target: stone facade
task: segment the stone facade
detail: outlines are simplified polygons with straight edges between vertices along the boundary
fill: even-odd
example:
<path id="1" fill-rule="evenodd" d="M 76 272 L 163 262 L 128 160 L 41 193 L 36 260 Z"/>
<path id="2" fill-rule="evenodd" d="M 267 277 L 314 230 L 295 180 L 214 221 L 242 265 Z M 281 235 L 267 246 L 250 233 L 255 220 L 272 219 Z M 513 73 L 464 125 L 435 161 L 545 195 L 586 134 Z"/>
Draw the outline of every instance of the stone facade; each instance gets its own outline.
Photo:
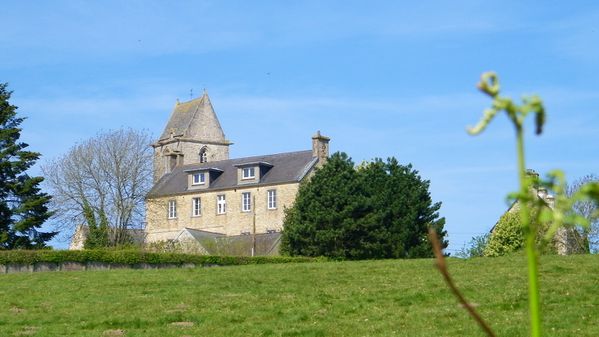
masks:
<path id="1" fill-rule="evenodd" d="M 201 152 L 205 150 L 206 156 L 208 161 L 217 161 L 229 159 L 229 144 L 213 144 L 206 142 L 200 142 L 187 139 L 174 139 L 170 140 L 164 140 L 154 144 L 154 183 L 176 166 L 194 163 L 198 161 Z"/>
<path id="2" fill-rule="evenodd" d="M 161 137 L 153 146 L 155 152 L 154 161 L 154 186 L 146 198 L 146 242 L 172 242 L 184 237 L 188 240 L 193 237 L 185 233 L 192 231 L 229 237 L 280 232 L 283 228 L 285 209 L 292 206 L 301 182 L 309 178 L 313 171 L 327 160 L 329 153 L 329 139 L 318 132 L 312 137 L 312 146 L 311 150 L 243 158 L 229 159 L 229 147 L 232 143 L 226 140 L 215 112 L 206 93 L 201 98 L 182 103 L 177 103 Z M 222 210 L 223 196 L 227 208 Z"/>
<path id="3" fill-rule="evenodd" d="M 283 227 L 284 209 L 292 206 L 300 183 L 289 183 L 279 185 L 254 187 L 246 186 L 235 189 L 211 191 L 202 191 L 150 199 L 147 202 L 147 224 L 146 229 L 148 242 L 162 241 L 171 239 L 186 228 L 190 228 L 229 235 L 236 235 L 254 232 L 253 226 L 255 213 L 255 233 L 265 233 L 269 231 L 281 231 Z M 251 211 L 247 212 L 242 211 L 242 196 L 243 192 L 249 192 L 253 200 Z M 268 190 L 276 190 L 277 198 L 277 208 L 269 209 L 267 205 Z M 217 195 L 225 195 L 226 205 L 226 213 L 217 215 Z M 193 198 L 200 198 L 201 204 L 201 216 L 192 216 L 192 202 Z M 176 207 L 176 218 L 168 219 L 168 209 L 169 201 L 175 201 Z"/>

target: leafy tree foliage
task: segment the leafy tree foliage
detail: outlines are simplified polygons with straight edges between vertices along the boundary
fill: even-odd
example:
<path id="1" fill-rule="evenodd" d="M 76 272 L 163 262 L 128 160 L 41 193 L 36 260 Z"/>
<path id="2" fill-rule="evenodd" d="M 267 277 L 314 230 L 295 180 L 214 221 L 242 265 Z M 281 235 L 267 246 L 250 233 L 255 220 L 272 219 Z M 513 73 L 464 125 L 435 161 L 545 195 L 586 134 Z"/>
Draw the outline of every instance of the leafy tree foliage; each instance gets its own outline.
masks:
<path id="1" fill-rule="evenodd" d="M 39 185 L 43 181 L 43 177 L 30 177 L 26 172 L 39 158 L 40 154 L 25 150 L 29 145 L 19 141 L 21 129 L 19 127 L 24 119 L 16 116 L 17 107 L 9 103 L 11 92 L 7 90 L 7 83 L 0 84 L 0 249 L 21 249 L 42 248 L 57 233 L 53 232 L 42 232 L 38 230 L 51 215 L 48 209 L 47 205 L 51 197 L 41 191 Z"/>
<path id="2" fill-rule="evenodd" d="M 88 233 L 84 245 L 84 249 L 91 249 L 107 247 L 110 245 L 109 229 L 108 220 L 104 212 L 100 212 L 100 224 L 98 225 L 93 209 L 88 201 L 83 201 L 83 215 L 87 223 L 88 227 Z"/>
<path id="3" fill-rule="evenodd" d="M 475 236 L 470 240 L 466 246 L 462 248 L 459 252 L 457 252 L 456 256 L 461 258 L 484 257 L 484 252 L 488 244 L 490 237 L 490 233 L 486 233 L 481 235 Z"/>
<path id="4" fill-rule="evenodd" d="M 487 244 L 484 250 L 484 256 L 493 257 L 506 255 L 520 250 L 524 248 L 524 231 L 519 213 L 517 210 L 518 204 L 514 210 L 506 212 L 499 220 L 492 231 Z M 548 231 L 550 223 L 533 223 L 533 228 L 537 228 L 536 243 L 540 253 L 545 254 L 551 254 L 556 252 L 556 244 L 555 239 L 550 242 L 544 242 L 544 234 Z M 533 209 L 531 216 L 532 219 L 538 219 L 538 209 Z"/>
<path id="5" fill-rule="evenodd" d="M 443 229 L 445 218 L 439 218 L 440 203 L 433 203 L 428 190 L 429 182 L 421 179 L 417 172 L 410 165 L 404 166 L 399 164 L 395 158 L 391 158 L 384 162 L 380 158 L 356 168 L 351 159 L 344 153 L 335 153 L 309 180 L 301 185 L 293 207 L 286 211 L 282 247 L 282 251 L 290 255 L 319 256 L 353 259 L 431 257 L 432 252 L 427 236 L 428 227 L 432 226 L 443 239 L 446 233 Z M 443 240 L 443 245 L 447 247 L 447 242 Z"/>
<path id="6" fill-rule="evenodd" d="M 484 251 L 484 256 L 500 256 L 517 251 L 523 248 L 524 242 L 523 232 L 519 212 L 506 212 L 500 219 L 493 230 L 492 234 Z"/>

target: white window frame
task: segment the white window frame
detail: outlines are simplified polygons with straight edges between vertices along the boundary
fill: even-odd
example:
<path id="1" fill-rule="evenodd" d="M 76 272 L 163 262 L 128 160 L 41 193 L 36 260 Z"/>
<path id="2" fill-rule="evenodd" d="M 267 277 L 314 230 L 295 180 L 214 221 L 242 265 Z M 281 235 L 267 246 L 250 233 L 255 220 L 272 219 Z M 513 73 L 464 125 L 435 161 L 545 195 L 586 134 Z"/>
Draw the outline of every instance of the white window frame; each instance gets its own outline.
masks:
<path id="1" fill-rule="evenodd" d="M 168 201 L 167 212 L 167 218 L 170 219 L 175 219 L 177 218 L 176 201 L 177 200 L 170 200 Z"/>
<path id="2" fill-rule="evenodd" d="M 276 189 L 272 189 L 267 191 L 267 208 L 273 210 L 273 209 L 277 209 L 277 191 Z"/>
<path id="3" fill-rule="evenodd" d="M 201 216 L 201 198 L 197 197 L 196 198 L 192 198 L 192 217 L 196 217 Z"/>
<path id="4" fill-rule="evenodd" d="M 255 167 L 244 167 L 246 168 L 242 168 L 242 179 L 254 179 L 255 177 Z"/>
<path id="5" fill-rule="evenodd" d="M 226 212 L 226 198 L 225 194 L 220 194 L 222 195 L 217 195 L 217 214 L 225 214 Z"/>
<path id="6" fill-rule="evenodd" d="M 205 184 L 205 173 L 203 172 L 199 172 L 197 173 L 193 173 L 192 176 L 192 185 L 201 185 Z M 196 179 L 197 176 L 197 181 Z"/>
<path id="7" fill-rule="evenodd" d="M 251 212 L 252 208 L 251 196 L 251 192 L 243 192 L 242 195 L 242 201 L 241 199 L 242 207 L 242 212 Z"/>

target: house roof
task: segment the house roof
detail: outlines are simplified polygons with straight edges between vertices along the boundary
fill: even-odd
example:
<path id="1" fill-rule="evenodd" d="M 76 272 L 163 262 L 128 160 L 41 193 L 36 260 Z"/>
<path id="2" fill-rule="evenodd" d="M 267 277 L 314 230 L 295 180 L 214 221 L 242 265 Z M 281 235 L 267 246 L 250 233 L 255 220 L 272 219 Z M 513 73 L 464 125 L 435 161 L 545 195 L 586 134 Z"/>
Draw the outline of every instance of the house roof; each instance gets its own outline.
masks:
<path id="1" fill-rule="evenodd" d="M 177 102 L 169 120 L 162 134 L 158 142 L 167 140 L 171 138 L 182 138 L 221 143 L 229 143 L 226 139 L 220 124 L 207 93 L 205 91 L 203 96 L 189 101 L 181 103 Z"/>
<path id="2" fill-rule="evenodd" d="M 212 255 L 223 255 L 223 247 L 227 254 L 238 255 L 249 255 L 251 251 L 253 236 L 246 234 L 227 236 L 223 234 L 217 233 L 191 228 L 184 228 L 175 240 L 177 242 L 186 231 L 197 243 L 203 247 L 207 254 Z M 281 232 L 274 232 L 270 233 L 256 233 L 254 237 L 255 241 L 256 255 L 278 255 L 281 238 Z M 206 245 L 206 240 L 213 240 L 213 242 L 221 242 L 221 245 Z"/>
<path id="3" fill-rule="evenodd" d="M 273 166 L 260 179 L 257 183 L 244 184 L 241 186 L 256 186 L 295 182 L 301 181 L 306 174 L 312 169 L 318 160 L 317 158 L 312 156 L 312 150 L 304 151 L 292 152 L 234 159 L 196 164 L 183 165 L 175 168 L 172 172 L 165 175 L 157 182 L 148 194 L 147 198 L 151 198 L 181 194 L 188 192 L 200 193 L 206 191 L 220 190 L 230 188 L 241 187 L 238 183 L 237 166 L 249 163 L 266 162 Z M 188 175 L 190 171 L 203 169 L 215 169 L 223 172 L 210 182 L 209 188 L 200 191 L 196 190 L 192 191 L 188 189 Z"/>

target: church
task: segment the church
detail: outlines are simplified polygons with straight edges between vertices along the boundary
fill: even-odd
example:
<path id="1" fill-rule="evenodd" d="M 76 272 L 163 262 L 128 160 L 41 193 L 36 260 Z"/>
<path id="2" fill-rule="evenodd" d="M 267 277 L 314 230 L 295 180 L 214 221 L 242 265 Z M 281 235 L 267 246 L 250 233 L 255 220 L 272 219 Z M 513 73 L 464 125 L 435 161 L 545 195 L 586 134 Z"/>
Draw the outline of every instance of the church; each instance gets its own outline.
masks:
<path id="1" fill-rule="evenodd" d="M 256 237 L 262 238 L 270 236 L 277 241 L 283 228 L 284 210 L 292 205 L 301 182 L 310 177 L 314 169 L 324 164 L 329 154 L 329 139 L 318 132 L 311 138 L 311 147 L 304 151 L 271 154 L 233 159 L 229 158 L 229 148 L 233 143 L 226 138 L 208 95 L 205 91 L 201 97 L 185 102 L 177 102 L 160 138 L 152 145 L 154 152 L 154 184 L 146 199 L 145 243 L 194 241 L 200 242 L 217 238 L 240 239 L 252 237 L 255 247 Z M 264 247 L 265 254 L 273 251 L 276 242 L 270 247 Z M 201 251 L 212 253 L 204 246 Z"/>

